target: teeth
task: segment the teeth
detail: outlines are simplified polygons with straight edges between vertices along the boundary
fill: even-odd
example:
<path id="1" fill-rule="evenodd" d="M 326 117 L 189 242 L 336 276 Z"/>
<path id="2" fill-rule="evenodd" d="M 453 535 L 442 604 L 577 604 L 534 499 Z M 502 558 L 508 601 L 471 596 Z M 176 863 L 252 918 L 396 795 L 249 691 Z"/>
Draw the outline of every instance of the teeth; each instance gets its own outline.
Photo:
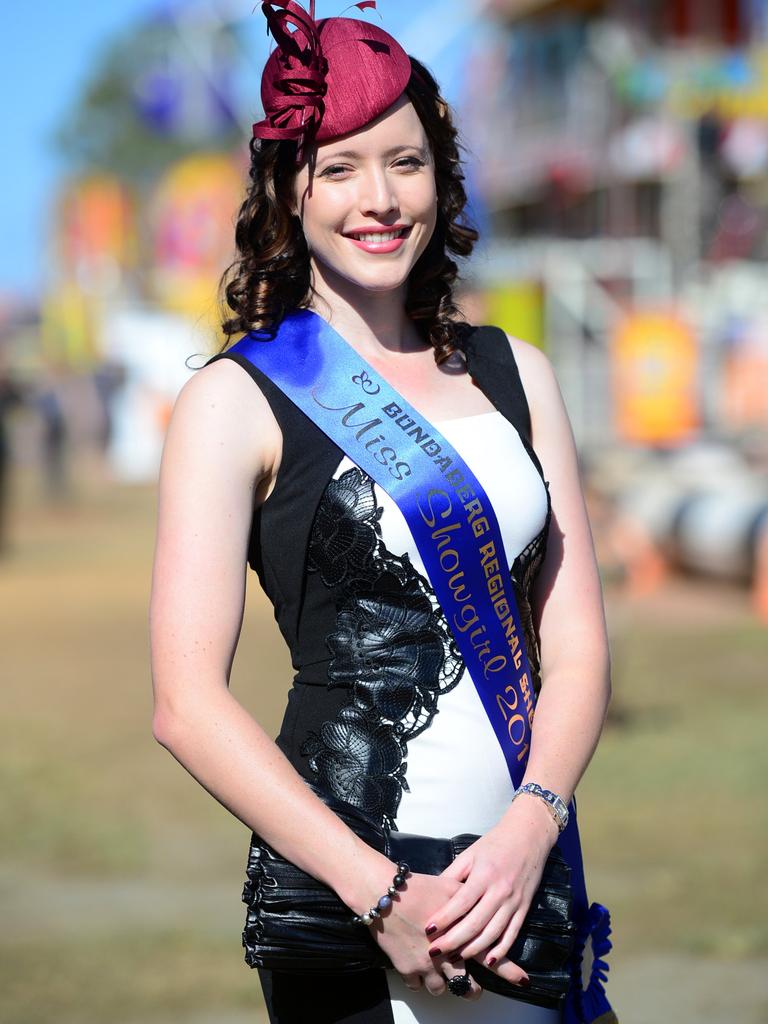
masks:
<path id="1" fill-rule="evenodd" d="M 381 232 L 358 234 L 353 234 L 352 237 L 358 240 L 366 242 L 387 242 L 403 236 L 404 229 L 401 230 L 389 232 Z"/>

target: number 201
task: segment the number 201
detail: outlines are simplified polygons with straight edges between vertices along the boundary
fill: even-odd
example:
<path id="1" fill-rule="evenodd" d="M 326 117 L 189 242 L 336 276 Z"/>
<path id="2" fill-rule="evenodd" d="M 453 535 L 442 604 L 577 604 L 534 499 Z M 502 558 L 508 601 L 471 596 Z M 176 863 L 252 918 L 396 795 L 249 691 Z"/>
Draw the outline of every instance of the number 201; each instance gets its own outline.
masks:
<path id="1" fill-rule="evenodd" d="M 507 731 L 512 744 L 518 747 L 524 744 L 526 728 L 526 720 L 524 715 L 516 711 L 518 704 L 518 695 L 513 686 L 509 685 L 505 689 L 505 694 L 511 694 L 512 700 L 508 700 L 502 694 L 496 694 L 497 703 L 507 725 Z M 525 744 L 523 749 L 517 755 L 519 761 L 525 756 L 528 750 L 528 744 Z M 508 712 L 517 712 L 512 715 Z"/>

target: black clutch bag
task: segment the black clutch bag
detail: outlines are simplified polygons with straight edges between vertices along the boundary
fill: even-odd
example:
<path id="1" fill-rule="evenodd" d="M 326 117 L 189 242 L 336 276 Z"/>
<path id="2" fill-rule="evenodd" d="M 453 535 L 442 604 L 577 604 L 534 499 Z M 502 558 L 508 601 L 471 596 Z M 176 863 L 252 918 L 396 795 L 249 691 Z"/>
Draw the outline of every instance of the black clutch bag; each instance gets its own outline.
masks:
<path id="1" fill-rule="evenodd" d="M 248 966 L 307 974 L 357 971 L 376 967 L 392 968 L 392 964 L 364 924 L 354 924 L 352 911 L 324 884 L 289 862 L 253 832 L 242 899 L 248 906 L 242 940 Z M 527 988 L 516 987 L 472 959 L 467 961 L 467 972 L 486 990 L 538 1006 L 556 1008 L 561 1005 L 570 982 L 568 963 L 575 940 L 569 867 L 556 845 L 547 859 L 539 888 L 508 957 L 526 971 L 532 983 Z M 414 873 L 440 874 L 454 858 L 480 837 L 466 833 L 446 840 L 385 829 L 352 805 L 337 799 L 309 784 L 315 793 L 367 843 L 395 862 L 406 861 Z"/>

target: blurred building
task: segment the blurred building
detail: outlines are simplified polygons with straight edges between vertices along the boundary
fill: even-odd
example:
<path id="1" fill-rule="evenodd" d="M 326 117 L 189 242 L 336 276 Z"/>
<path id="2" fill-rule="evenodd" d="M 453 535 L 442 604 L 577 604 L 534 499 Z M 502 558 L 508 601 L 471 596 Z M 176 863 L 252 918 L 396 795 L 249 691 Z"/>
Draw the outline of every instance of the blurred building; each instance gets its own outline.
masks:
<path id="1" fill-rule="evenodd" d="M 485 7 L 490 28 L 470 50 L 461 109 L 465 137 L 475 157 L 471 185 L 482 196 L 484 219 L 492 240 L 473 276 L 472 313 L 548 350 L 556 369 L 583 459 L 588 487 L 615 499 L 617 551 L 630 580 L 649 580 L 665 561 L 711 574 L 752 574 L 755 607 L 768 616 L 768 291 L 765 287 L 765 260 L 768 255 L 768 0 L 489 0 Z"/>
<path id="2" fill-rule="evenodd" d="M 470 75 L 467 103 L 471 110 L 472 142 L 482 153 L 483 187 L 500 229 L 517 237 L 553 233 L 567 237 L 656 238 L 667 244 L 678 276 L 701 256 L 765 254 L 765 222 L 742 208 L 726 209 L 719 221 L 715 216 L 719 204 L 737 183 L 745 186 L 744 200 L 765 199 L 768 164 L 768 3 L 762 0 L 558 0 L 493 0 L 491 12 L 505 28 Z"/>
<path id="3" fill-rule="evenodd" d="M 768 393 L 768 303 L 762 283 L 762 262 L 768 254 L 768 0 L 490 0 L 486 8 L 494 27 L 471 52 L 461 107 L 468 142 L 476 157 L 475 186 L 482 194 L 493 241 L 477 279 L 489 314 L 514 333 L 547 346 L 556 363 L 579 439 L 588 445 L 621 440 L 664 447 L 694 440 L 700 433 L 735 436 L 756 428 L 768 430 L 768 411 L 759 396 Z M 633 374 L 627 374 L 621 338 L 638 338 L 654 323 L 647 347 L 634 343 Z M 629 412 L 626 381 L 635 379 Z M 661 394 L 677 408 L 660 410 Z M 637 418 L 639 409 L 648 409 L 647 427 Z"/>

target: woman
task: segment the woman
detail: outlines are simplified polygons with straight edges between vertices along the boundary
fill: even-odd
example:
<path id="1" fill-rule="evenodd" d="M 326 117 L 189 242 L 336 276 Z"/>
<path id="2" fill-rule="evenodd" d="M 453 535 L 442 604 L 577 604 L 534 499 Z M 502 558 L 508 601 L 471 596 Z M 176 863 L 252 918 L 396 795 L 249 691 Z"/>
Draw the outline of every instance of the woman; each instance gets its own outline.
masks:
<path id="1" fill-rule="evenodd" d="M 453 983 L 471 957 L 514 985 L 526 986 L 526 973 L 507 957 L 560 829 L 550 806 L 533 792 L 514 800 L 508 767 L 399 505 L 237 348 L 219 353 L 187 383 L 176 402 L 163 454 L 151 614 L 155 736 L 215 798 L 286 858 L 329 886 L 357 916 L 390 886 L 397 865 L 365 844 L 303 781 L 376 815 L 381 824 L 426 835 L 478 834 L 482 837 L 439 876 L 415 873 L 371 932 L 396 969 L 306 979 L 259 970 L 271 1022 L 557 1021 L 561 1014 L 486 992 L 477 1008 L 433 997 L 467 988 Z M 499 518 L 538 698 L 525 777 L 568 802 L 598 743 L 609 694 L 609 662 L 600 586 L 569 423 L 550 363 L 539 350 L 497 331 L 470 331 L 452 301 L 456 255 L 468 256 L 477 235 L 461 221 L 465 197 L 451 117 L 430 74 L 381 29 L 350 18 L 318 22 L 294 2 L 262 5 L 278 44 L 261 79 L 266 118 L 254 127 L 250 189 L 237 222 L 238 261 L 225 293 L 234 316 L 223 325 L 229 337 L 257 329 L 279 331 L 300 309 L 335 329 L 348 346 L 441 432 L 481 480 Z M 242 620 L 246 562 L 258 571 L 298 670 L 279 737 L 274 743 L 232 695 L 227 685 Z M 474 980 L 462 997 L 473 1001 L 482 991 Z"/>

